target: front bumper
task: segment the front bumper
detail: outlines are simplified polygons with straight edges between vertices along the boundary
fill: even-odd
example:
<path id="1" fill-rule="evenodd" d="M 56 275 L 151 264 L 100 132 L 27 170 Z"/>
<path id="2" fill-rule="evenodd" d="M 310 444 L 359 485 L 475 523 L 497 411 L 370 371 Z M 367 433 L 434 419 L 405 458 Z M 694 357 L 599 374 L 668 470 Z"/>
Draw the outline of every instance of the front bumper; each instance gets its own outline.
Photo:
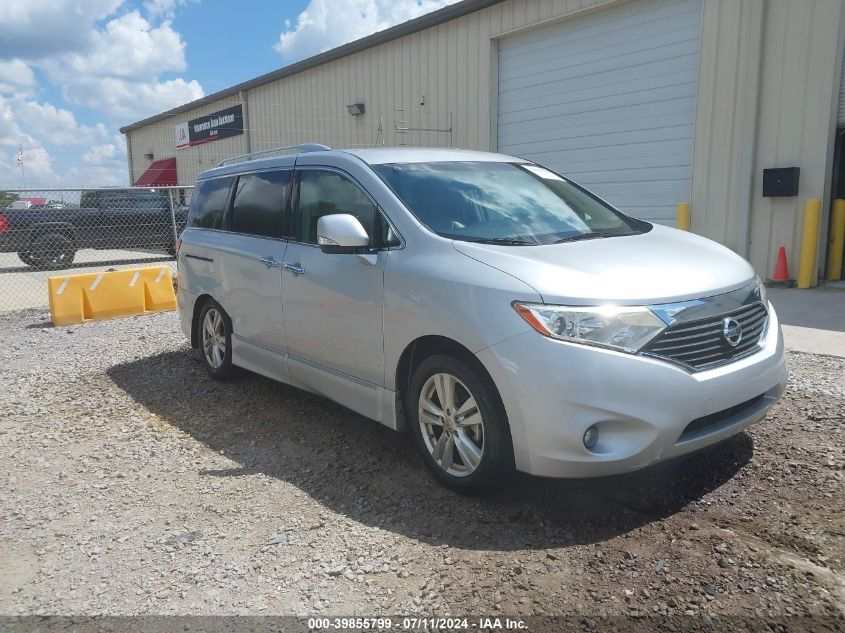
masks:
<path id="1" fill-rule="evenodd" d="M 735 362 L 695 374 L 666 361 L 550 339 L 531 330 L 477 353 L 498 387 L 509 419 L 517 469 L 531 474 L 556 477 L 593 477 L 629 472 L 712 445 L 759 421 L 785 390 L 788 375 L 781 329 L 774 309 L 769 305 L 769 323 L 758 352 Z M 599 430 L 599 443 L 590 451 L 583 445 L 583 433 L 594 424 Z M 696 426 L 689 430 L 688 425 L 697 419 Z"/>

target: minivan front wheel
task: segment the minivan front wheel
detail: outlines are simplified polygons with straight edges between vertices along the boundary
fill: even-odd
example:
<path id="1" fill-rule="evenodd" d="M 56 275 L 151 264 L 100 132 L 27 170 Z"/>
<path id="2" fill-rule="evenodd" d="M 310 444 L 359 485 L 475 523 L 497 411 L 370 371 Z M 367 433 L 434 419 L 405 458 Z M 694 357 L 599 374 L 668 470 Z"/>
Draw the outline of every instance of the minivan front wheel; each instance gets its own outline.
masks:
<path id="1" fill-rule="evenodd" d="M 202 308 L 199 321 L 199 336 L 200 348 L 206 369 L 213 378 L 220 379 L 225 379 L 234 375 L 235 369 L 232 363 L 231 340 L 231 321 L 223 309 L 216 301 L 209 299 Z"/>
<path id="2" fill-rule="evenodd" d="M 412 378 L 408 404 L 411 421 L 411 431 L 425 462 L 439 480 L 447 486 L 459 492 L 474 493 L 494 487 L 512 467 L 512 450 L 505 420 L 492 389 L 468 365 L 453 357 L 437 355 L 424 360 L 417 368 Z"/>

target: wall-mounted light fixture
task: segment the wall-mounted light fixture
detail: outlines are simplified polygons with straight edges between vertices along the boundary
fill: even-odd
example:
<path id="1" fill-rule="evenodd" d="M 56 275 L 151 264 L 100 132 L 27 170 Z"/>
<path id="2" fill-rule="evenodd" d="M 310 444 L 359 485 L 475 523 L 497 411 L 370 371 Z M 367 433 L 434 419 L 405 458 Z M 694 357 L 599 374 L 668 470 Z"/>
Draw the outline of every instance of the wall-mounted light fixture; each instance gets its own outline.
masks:
<path id="1" fill-rule="evenodd" d="M 362 103 L 354 103 L 356 104 L 347 105 L 346 107 L 349 114 L 353 116 L 357 116 L 363 114 L 365 111 L 365 105 Z"/>
<path id="2" fill-rule="evenodd" d="M 146 153 L 144 154 L 144 158 L 151 161 L 154 158 L 154 154 L 150 152 L 151 153 Z"/>

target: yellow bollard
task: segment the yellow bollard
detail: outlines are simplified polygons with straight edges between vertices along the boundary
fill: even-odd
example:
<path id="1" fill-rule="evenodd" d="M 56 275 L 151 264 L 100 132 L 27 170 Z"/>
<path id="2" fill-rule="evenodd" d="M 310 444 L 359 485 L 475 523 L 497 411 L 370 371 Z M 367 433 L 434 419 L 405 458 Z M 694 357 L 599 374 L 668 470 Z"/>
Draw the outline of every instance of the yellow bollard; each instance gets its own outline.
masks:
<path id="1" fill-rule="evenodd" d="M 841 199 L 836 199 L 833 204 L 832 215 L 830 239 L 829 241 L 830 245 L 828 252 L 828 265 L 826 278 L 829 280 L 841 280 L 842 276 L 843 258 L 843 250 L 845 250 L 845 200 Z"/>
<path id="2" fill-rule="evenodd" d="M 686 231 L 690 231 L 691 221 L 690 204 L 685 202 L 677 204 L 677 211 L 676 228 Z"/>
<path id="3" fill-rule="evenodd" d="M 805 204 L 803 223 L 803 228 L 797 284 L 797 288 L 806 289 L 811 287 L 816 267 L 818 248 L 818 243 L 821 212 L 821 201 L 817 199 L 808 199 Z"/>

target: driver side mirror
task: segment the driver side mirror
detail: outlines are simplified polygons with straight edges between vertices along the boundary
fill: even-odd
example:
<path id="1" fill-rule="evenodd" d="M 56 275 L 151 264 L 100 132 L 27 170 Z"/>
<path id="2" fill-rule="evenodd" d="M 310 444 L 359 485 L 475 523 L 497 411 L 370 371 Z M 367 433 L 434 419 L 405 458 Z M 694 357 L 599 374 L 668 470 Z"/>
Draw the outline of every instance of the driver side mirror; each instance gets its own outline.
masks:
<path id="1" fill-rule="evenodd" d="M 317 225 L 318 244 L 322 252 L 333 254 L 354 254 L 360 252 L 360 249 L 369 247 L 370 238 L 366 231 L 357 218 L 350 214 L 333 214 L 319 217 Z"/>

